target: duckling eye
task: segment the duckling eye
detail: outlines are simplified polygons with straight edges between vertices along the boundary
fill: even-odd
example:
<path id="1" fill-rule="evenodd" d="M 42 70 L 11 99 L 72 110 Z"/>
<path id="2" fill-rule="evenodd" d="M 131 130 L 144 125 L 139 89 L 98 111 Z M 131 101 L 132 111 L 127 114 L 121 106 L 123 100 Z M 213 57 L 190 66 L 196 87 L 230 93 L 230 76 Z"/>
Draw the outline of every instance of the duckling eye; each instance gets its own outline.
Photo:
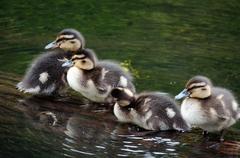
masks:
<path id="1" fill-rule="evenodd" d="M 80 61 L 84 64 L 85 62 L 86 64 L 86 60 L 85 60 Z"/>
<path id="2" fill-rule="evenodd" d="M 203 89 L 203 91 L 207 89 L 205 88 L 201 88 L 202 91 Z"/>
<path id="3" fill-rule="evenodd" d="M 70 41 L 71 44 L 74 44 L 76 42 L 74 41 Z"/>

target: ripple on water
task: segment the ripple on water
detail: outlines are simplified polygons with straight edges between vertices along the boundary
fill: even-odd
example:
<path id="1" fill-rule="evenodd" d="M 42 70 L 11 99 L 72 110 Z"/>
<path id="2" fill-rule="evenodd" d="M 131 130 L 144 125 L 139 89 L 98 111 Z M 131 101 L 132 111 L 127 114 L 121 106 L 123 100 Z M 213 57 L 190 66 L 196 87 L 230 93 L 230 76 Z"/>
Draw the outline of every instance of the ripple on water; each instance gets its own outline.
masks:
<path id="1" fill-rule="evenodd" d="M 106 149 L 106 147 L 97 145 L 95 147 L 99 149 Z"/>
<path id="2" fill-rule="evenodd" d="M 71 151 L 76 152 L 81 154 L 86 155 L 94 156 L 95 154 L 94 153 L 86 152 L 74 149 L 71 149 Z"/>

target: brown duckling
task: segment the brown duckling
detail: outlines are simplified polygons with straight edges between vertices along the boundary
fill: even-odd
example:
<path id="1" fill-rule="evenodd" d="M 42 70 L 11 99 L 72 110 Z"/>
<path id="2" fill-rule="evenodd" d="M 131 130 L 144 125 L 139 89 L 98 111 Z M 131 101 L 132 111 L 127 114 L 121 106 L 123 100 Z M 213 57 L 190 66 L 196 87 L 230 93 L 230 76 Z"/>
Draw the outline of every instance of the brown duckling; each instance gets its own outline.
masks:
<path id="1" fill-rule="evenodd" d="M 152 130 L 156 131 L 165 130 L 170 130 L 185 131 L 189 129 L 188 125 L 186 123 L 182 117 L 179 109 L 174 100 L 165 94 L 158 92 L 142 93 L 138 95 L 135 94 L 130 90 L 126 88 L 118 87 L 113 89 L 111 93 L 114 98 L 116 98 L 116 102 L 114 106 L 114 114 L 120 122 L 131 123 L 135 124 L 147 130 Z"/>
<path id="2" fill-rule="evenodd" d="M 220 131 L 221 135 L 220 140 L 223 141 L 224 134 L 226 129 L 235 124 L 240 117 L 240 110 L 237 102 L 233 95 L 229 90 L 222 88 L 218 87 L 214 87 L 211 81 L 207 77 L 201 76 L 195 76 L 188 81 L 186 85 L 184 90 L 174 98 L 179 99 L 185 98 L 182 103 L 181 108 L 181 113 L 183 117 L 187 123 L 193 126 L 199 127 L 204 130 L 204 133 L 209 132 L 216 132 Z"/>
<path id="3" fill-rule="evenodd" d="M 134 92 L 135 92 L 135 87 L 132 83 L 133 79 L 130 73 L 126 72 L 118 63 L 112 61 L 102 60 L 98 60 L 97 57 L 93 51 L 89 49 L 84 49 L 83 54 L 74 55 L 71 60 L 64 62 L 63 66 L 71 67 L 67 72 L 67 81 L 70 87 L 76 91 L 81 93 L 85 97 L 94 102 L 101 103 L 113 103 L 113 98 L 110 93 L 114 87 L 121 86 L 127 88 Z"/>
<path id="4" fill-rule="evenodd" d="M 17 83 L 17 88 L 24 93 L 28 93 L 36 95 L 58 95 L 60 90 L 65 86 L 64 75 L 65 70 L 66 72 L 66 67 L 62 67 L 62 63 L 58 61 L 67 58 L 71 58 L 75 54 L 81 52 L 84 48 L 85 44 L 85 40 L 81 33 L 74 29 L 63 29 L 57 36 L 56 40 L 47 45 L 45 48 L 48 49 L 47 52 L 39 56 L 31 65 L 21 82 Z"/>

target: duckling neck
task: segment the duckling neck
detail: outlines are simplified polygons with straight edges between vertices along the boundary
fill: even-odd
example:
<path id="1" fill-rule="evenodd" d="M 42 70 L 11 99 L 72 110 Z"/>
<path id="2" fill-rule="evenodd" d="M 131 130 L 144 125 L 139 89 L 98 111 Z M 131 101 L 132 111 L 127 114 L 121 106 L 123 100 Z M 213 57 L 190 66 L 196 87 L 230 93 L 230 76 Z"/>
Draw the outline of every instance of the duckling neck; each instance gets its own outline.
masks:
<path id="1" fill-rule="evenodd" d="M 66 51 L 64 55 L 65 57 L 66 58 L 70 60 L 74 54 L 72 53 L 74 52 L 68 51 L 67 52 Z"/>
<path id="2" fill-rule="evenodd" d="M 82 73 L 86 75 L 91 74 L 92 74 L 93 70 L 94 69 L 89 70 L 81 69 Z"/>
<path id="3" fill-rule="evenodd" d="M 187 97 L 193 99 L 201 100 L 205 101 L 203 100 L 207 100 L 212 97 L 210 96 L 212 95 L 205 97 L 204 98 L 192 97 Z"/>
<path id="4" fill-rule="evenodd" d="M 84 52 L 82 48 L 79 49 L 75 51 L 67 51 L 65 52 L 66 56 L 67 59 L 71 59 L 72 56 L 78 54 L 82 54 Z"/>
<path id="5" fill-rule="evenodd" d="M 118 105 L 121 110 L 125 112 L 130 112 L 131 108 L 131 106 L 123 106 L 125 107 Z"/>
<path id="6" fill-rule="evenodd" d="M 74 54 L 82 54 L 84 51 L 84 49 L 80 48 L 78 50 L 74 51 L 71 52 Z"/>
<path id="7" fill-rule="evenodd" d="M 134 100 L 136 99 L 132 100 L 130 105 L 127 107 L 132 108 L 137 108 L 138 106 L 138 104 L 136 100 Z"/>
<path id="8" fill-rule="evenodd" d="M 130 111 L 131 108 L 137 108 L 138 106 L 138 104 L 134 98 L 128 106 L 120 107 L 121 109 L 126 111 Z"/>
<path id="9" fill-rule="evenodd" d="M 129 114 L 131 110 L 130 108 L 126 107 L 121 107 L 117 102 L 114 106 L 113 113 L 114 111 L 114 114 L 120 122 L 131 122 L 131 118 Z"/>

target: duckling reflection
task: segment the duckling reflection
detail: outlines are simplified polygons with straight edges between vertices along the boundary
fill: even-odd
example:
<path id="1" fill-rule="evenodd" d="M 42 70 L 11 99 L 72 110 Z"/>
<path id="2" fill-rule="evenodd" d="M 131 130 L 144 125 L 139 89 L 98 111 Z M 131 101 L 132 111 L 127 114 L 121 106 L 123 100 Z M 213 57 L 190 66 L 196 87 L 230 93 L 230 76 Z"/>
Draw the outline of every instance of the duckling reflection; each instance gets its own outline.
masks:
<path id="1" fill-rule="evenodd" d="M 81 102 L 69 103 L 58 101 L 51 99 L 44 99 L 44 100 L 39 97 L 34 96 L 28 98 L 21 101 L 18 106 L 22 106 L 21 108 L 22 110 L 29 120 L 33 120 L 33 124 L 35 128 L 55 134 L 61 136 L 62 140 L 56 142 L 61 142 L 61 144 L 53 144 L 57 146 L 62 146 L 62 154 L 67 155 L 73 157 L 79 157 L 79 155 L 88 156 L 96 154 L 97 156 L 101 155 L 104 157 L 110 157 L 114 155 L 121 154 L 130 156 L 140 152 L 144 154 L 146 152 L 155 152 L 159 150 L 159 146 L 155 143 L 159 143 L 162 150 L 165 150 L 165 145 L 170 142 L 174 142 L 174 140 L 166 139 L 164 138 L 169 138 L 174 139 L 177 135 L 173 132 L 169 132 L 161 133 L 161 136 L 157 135 L 146 137 L 140 137 L 132 135 L 132 133 L 129 133 L 129 128 L 132 128 L 132 126 L 128 124 L 118 124 L 114 116 L 110 111 L 106 112 L 95 112 L 96 109 L 99 109 L 99 106 L 95 106 L 93 110 L 92 107 L 94 106 L 89 106 L 90 109 L 86 109 L 84 105 L 78 104 Z M 40 122 L 39 118 L 37 114 L 47 111 L 53 113 L 56 117 L 58 121 L 54 126 L 51 124 Z M 123 149 L 131 148 L 132 145 L 138 147 L 127 152 Z M 155 136 L 159 138 L 155 139 Z M 127 143 L 131 141 L 131 144 Z M 148 139 L 153 141 L 146 140 Z"/>
<path id="2" fill-rule="evenodd" d="M 112 103 L 113 99 L 110 93 L 113 88 L 118 86 L 125 87 L 129 89 L 135 93 L 135 88 L 132 82 L 132 76 L 128 73 L 118 64 L 111 61 L 98 61 L 96 56 L 94 52 L 90 49 L 86 49 L 79 55 L 74 55 L 71 60 L 64 63 L 63 66 L 72 66 L 67 73 L 67 81 L 70 87 L 76 91 L 80 92 L 84 96 L 90 100 L 95 102 L 102 103 Z"/>
<path id="3" fill-rule="evenodd" d="M 179 99 L 186 97 L 183 101 L 181 107 L 181 112 L 183 117 L 186 121 L 190 125 L 202 128 L 205 132 L 203 133 L 210 132 L 216 132 L 220 131 L 221 135 L 220 140 L 223 141 L 224 137 L 225 130 L 231 126 L 236 123 L 236 122 L 240 117 L 240 110 L 237 102 L 233 95 L 229 90 L 222 88 L 213 86 L 211 81 L 207 77 L 201 76 L 195 76 L 188 81 L 185 87 L 186 87 L 182 92 L 174 98 Z"/>
<path id="4" fill-rule="evenodd" d="M 77 111 L 77 109 L 80 105 L 79 104 L 81 103 L 79 99 L 78 101 L 78 105 L 77 105 L 72 101 L 73 102 L 65 102 L 56 101 L 53 99 L 44 97 L 44 99 L 42 99 L 42 97 L 35 96 L 31 96 L 25 98 L 21 100 L 19 100 L 19 102 L 16 106 L 16 108 L 22 112 L 34 125 L 35 127 L 40 128 L 52 128 L 54 131 L 63 132 L 69 116 L 71 116 L 74 111 Z M 65 106 L 66 103 L 68 104 L 68 107 Z"/>
<path id="5" fill-rule="evenodd" d="M 75 154 L 92 155 L 97 154 L 98 156 L 101 155 L 104 157 L 112 157 L 116 155 L 124 155 L 128 156 L 135 155 L 136 153 L 144 155 L 147 151 L 152 154 L 158 152 L 160 147 L 163 151 L 167 148 L 176 148 L 173 146 L 180 144 L 175 140 L 180 136 L 173 132 L 165 132 L 161 133 L 161 136 L 157 135 L 145 136 L 136 136 L 129 133 L 129 129 L 126 127 L 132 127 L 127 124 L 118 124 L 112 117 L 111 120 L 105 118 L 102 119 L 104 116 L 99 117 L 95 115 L 89 116 L 82 116 L 76 115 L 71 117 L 70 117 L 66 126 L 66 132 L 65 130 L 66 137 L 63 143 L 65 153 L 72 156 L 75 156 Z M 169 153 L 174 153 L 174 151 L 169 151 Z"/>
<path id="6" fill-rule="evenodd" d="M 111 139 L 109 135 L 115 127 L 116 123 L 114 117 L 110 111 L 99 112 L 99 105 L 92 105 L 88 106 L 80 100 L 76 101 L 71 100 L 62 102 L 63 101 L 57 101 L 54 99 L 44 97 L 44 98 L 37 96 L 31 96 L 19 101 L 19 102 L 15 107 L 22 112 L 33 126 L 34 128 L 52 133 L 61 136 L 62 140 L 60 140 L 62 144 L 54 144 L 62 147 L 63 149 L 62 154 L 67 155 L 74 157 L 79 157 L 79 152 L 82 152 L 83 155 L 91 155 L 99 149 L 100 151 L 105 146 L 104 143 L 106 143 L 106 145 L 110 144 Z M 57 121 L 54 123 L 55 119 Z"/>
<path id="7" fill-rule="evenodd" d="M 103 157 L 111 157 L 112 153 L 115 149 L 112 146 L 114 142 L 117 138 L 117 134 L 113 135 L 111 134 L 113 130 L 115 130 L 117 124 L 112 114 L 110 112 L 108 113 L 91 113 L 91 115 L 81 115 L 75 114 L 69 118 L 66 125 L 66 129 L 64 132 L 66 135 L 65 140 L 64 138 L 63 145 L 64 153 L 70 155 L 74 157 L 79 157 L 79 154 L 87 156 L 92 156 L 96 154 L 99 156 L 99 155 L 103 155 Z M 117 132 L 121 131 L 123 129 L 119 129 Z"/>
<path id="8" fill-rule="evenodd" d="M 114 120 L 114 116 L 112 115 L 111 108 L 109 107 L 103 106 L 99 106 L 99 104 L 90 104 L 85 100 L 81 100 L 80 101 L 79 96 L 75 96 L 73 95 L 72 97 L 67 99 L 63 101 L 54 99 L 50 97 L 32 96 L 19 100 L 18 105 L 17 103 L 16 108 L 22 112 L 27 118 L 33 122 L 36 126 L 41 127 L 52 127 L 56 129 L 65 129 L 67 123 L 69 118 L 76 114 L 85 116 L 89 116 L 94 115 L 98 116 L 102 119 L 110 120 Z"/>
<path id="9" fill-rule="evenodd" d="M 40 97 L 33 96 L 20 101 L 17 106 L 19 107 L 29 121 L 27 121 L 34 125 L 30 127 L 44 132 L 41 133 L 52 133 L 46 136 L 56 135 L 59 138 L 54 142 L 46 142 L 56 147 L 60 147 L 63 149 L 58 151 L 64 155 L 72 157 L 87 156 L 92 156 L 93 154 L 104 157 L 111 157 L 114 155 L 136 156 L 136 153 L 141 156 L 148 152 L 157 157 L 157 154 L 164 154 L 178 153 L 179 148 L 179 144 L 185 143 L 193 145 L 193 150 L 198 149 L 210 149 L 206 147 L 206 143 L 199 145 L 200 140 L 197 144 L 195 139 L 198 135 L 192 133 L 191 139 L 189 139 L 189 133 L 179 133 L 167 131 L 168 132 L 160 132 L 153 135 L 141 136 L 141 137 L 131 134 L 133 133 L 128 130 L 134 126 L 127 124 L 121 124 L 117 123 L 115 118 L 110 111 L 106 112 L 98 112 L 99 106 L 90 105 L 87 109 L 85 104 L 79 100 L 74 101 L 70 100 L 67 102 L 57 101 L 53 99 L 43 99 Z M 56 116 L 57 120 L 56 124 L 54 126 L 51 124 L 40 122 L 38 114 L 47 111 L 52 113 Z M 223 144 L 219 147 L 214 148 L 212 149 L 218 152 L 223 152 L 222 148 L 230 151 L 238 149 L 240 145 L 229 146 L 229 142 L 227 145 Z M 166 149 L 174 149 L 168 152 Z"/>
<path id="10" fill-rule="evenodd" d="M 65 86 L 64 72 L 66 71 L 66 67 L 62 67 L 60 62 L 57 60 L 62 60 L 65 58 L 71 58 L 71 56 L 77 53 L 81 52 L 85 45 L 85 40 L 81 33 L 76 30 L 72 29 L 63 29 L 58 35 L 55 41 L 47 45 L 44 49 L 50 49 L 41 55 L 36 59 L 35 59 L 26 73 L 22 81 L 17 84 L 17 88 L 24 93 L 28 93 L 36 95 L 59 95 L 59 93 Z"/>

